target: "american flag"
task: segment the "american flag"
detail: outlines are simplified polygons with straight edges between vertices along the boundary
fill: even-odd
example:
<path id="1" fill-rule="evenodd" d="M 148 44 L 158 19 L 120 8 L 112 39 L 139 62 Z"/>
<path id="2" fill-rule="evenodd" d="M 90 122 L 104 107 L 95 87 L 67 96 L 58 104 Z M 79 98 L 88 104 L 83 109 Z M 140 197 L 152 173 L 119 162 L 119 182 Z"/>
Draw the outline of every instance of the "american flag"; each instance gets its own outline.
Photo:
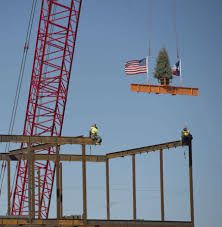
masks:
<path id="1" fill-rule="evenodd" d="M 128 75 L 132 75 L 136 74 L 147 73 L 148 71 L 147 63 L 147 59 L 145 58 L 144 58 L 140 60 L 135 60 L 127 61 L 125 65 L 125 73 Z"/>

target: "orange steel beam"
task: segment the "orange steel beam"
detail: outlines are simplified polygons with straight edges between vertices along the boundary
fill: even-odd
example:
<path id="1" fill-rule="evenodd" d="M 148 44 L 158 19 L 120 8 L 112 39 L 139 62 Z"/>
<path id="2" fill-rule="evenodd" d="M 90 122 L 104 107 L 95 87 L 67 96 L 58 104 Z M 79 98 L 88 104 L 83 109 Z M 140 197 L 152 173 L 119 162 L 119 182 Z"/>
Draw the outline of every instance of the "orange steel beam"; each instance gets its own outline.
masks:
<path id="1" fill-rule="evenodd" d="M 134 92 L 154 93 L 159 94 L 166 94 L 179 95 L 183 95 L 198 96 L 199 94 L 199 90 L 198 88 L 180 87 L 173 86 L 159 85 L 140 84 L 131 84 L 131 90 Z"/>
<path id="2" fill-rule="evenodd" d="M 88 219 L 87 222 L 86 226 L 88 227 L 92 226 L 115 227 L 121 226 L 122 227 L 172 227 L 193 227 L 195 226 L 191 223 L 193 222 L 183 221 L 157 221 L 135 220 L 101 220 L 103 219 L 97 220 L 92 220 Z M 32 220 L 32 224 L 30 224 L 28 219 L 26 218 L 22 218 L 10 217 L 12 218 L 4 217 L 0 217 L 0 226 L 7 227 L 18 227 L 16 226 L 26 227 L 30 226 L 37 227 L 49 226 L 60 227 L 70 227 L 74 226 L 79 227 L 83 227 L 84 225 L 83 220 L 81 219 L 58 219 L 60 220 L 52 219 L 38 219 Z"/>

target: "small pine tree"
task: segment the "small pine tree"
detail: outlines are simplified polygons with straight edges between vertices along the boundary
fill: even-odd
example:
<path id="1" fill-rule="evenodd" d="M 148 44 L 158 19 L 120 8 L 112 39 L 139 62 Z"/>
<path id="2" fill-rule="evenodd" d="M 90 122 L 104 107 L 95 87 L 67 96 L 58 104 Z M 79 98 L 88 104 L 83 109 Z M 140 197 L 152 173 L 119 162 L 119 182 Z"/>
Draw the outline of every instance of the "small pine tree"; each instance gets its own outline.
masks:
<path id="1" fill-rule="evenodd" d="M 171 68 L 169 59 L 168 54 L 165 48 L 162 48 L 159 53 L 158 57 L 157 58 L 155 70 L 154 75 L 154 77 L 158 79 L 158 80 L 161 84 L 162 85 L 169 85 L 170 81 L 172 78 L 172 70 Z"/>

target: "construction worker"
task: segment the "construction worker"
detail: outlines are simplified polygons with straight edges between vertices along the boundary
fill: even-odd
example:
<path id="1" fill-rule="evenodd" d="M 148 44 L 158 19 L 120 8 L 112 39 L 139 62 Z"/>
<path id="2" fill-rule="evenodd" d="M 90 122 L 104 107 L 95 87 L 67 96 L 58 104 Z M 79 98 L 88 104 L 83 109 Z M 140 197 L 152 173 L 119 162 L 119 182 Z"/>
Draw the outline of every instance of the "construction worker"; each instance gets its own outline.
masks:
<path id="1" fill-rule="evenodd" d="M 184 127 L 181 133 L 182 146 L 183 145 L 190 145 L 191 141 L 193 138 L 188 129 L 186 128 L 188 127 Z"/>
<path id="2" fill-rule="evenodd" d="M 96 144 L 101 144 L 102 140 L 102 139 L 98 134 L 98 128 L 96 124 L 94 124 L 90 127 L 89 136 L 89 137 L 96 141 Z"/>

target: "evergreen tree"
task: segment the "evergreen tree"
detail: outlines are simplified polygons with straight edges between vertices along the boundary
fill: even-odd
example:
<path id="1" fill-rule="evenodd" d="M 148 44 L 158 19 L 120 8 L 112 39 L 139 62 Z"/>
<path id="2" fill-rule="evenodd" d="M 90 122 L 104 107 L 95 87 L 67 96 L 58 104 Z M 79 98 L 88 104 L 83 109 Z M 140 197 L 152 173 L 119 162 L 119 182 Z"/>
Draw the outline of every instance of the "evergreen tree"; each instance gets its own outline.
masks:
<path id="1" fill-rule="evenodd" d="M 158 80 L 161 84 L 162 85 L 167 85 L 169 84 L 171 79 L 172 79 L 172 70 L 171 68 L 169 59 L 168 54 L 165 48 L 162 48 L 159 53 L 158 57 L 157 58 L 155 70 L 154 75 L 154 77 L 158 79 Z"/>

